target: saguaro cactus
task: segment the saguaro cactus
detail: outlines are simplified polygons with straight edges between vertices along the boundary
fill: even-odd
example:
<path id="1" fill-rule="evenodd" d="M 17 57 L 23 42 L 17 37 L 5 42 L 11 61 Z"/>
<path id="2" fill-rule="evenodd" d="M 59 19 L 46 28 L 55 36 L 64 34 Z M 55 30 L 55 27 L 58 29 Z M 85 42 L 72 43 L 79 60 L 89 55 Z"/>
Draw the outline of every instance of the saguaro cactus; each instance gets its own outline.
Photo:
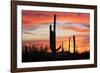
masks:
<path id="1" fill-rule="evenodd" d="M 73 49 L 75 54 L 75 44 L 76 46 L 75 41 L 75 35 L 73 35 Z"/>
<path id="2" fill-rule="evenodd" d="M 56 54 L 56 50 L 57 52 L 61 47 L 60 45 L 58 49 L 56 49 L 56 15 L 54 15 L 54 23 L 53 28 L 52 30 L 52 25 L 50 25 L 50 48 L 52 52 L 53 56 L 57 55 Z"/>
<path id="3" fill-rule="evenodd" d="M 64 53 L 64 49 L 63 44 L 62 42 L 62 53 Z"/>
<path id="4" fill-rule="evenodd" d="M 70 36 L 69 39 L 69 46 L 68 50 L 70 53 Z"/>

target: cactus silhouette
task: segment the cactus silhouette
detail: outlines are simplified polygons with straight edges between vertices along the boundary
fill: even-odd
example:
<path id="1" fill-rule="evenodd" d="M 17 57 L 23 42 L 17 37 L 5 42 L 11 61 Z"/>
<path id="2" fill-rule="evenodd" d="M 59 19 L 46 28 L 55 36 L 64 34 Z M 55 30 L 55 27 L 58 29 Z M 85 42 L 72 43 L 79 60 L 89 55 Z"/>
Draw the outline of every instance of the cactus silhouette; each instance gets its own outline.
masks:
<path id="1" fill-rule="evenodd" d="M 70 53 L 70 36 L 69 39 L 69 46 L 68 50 Z"/>
<path id="2" fill-rule="evenodd" d="M 60 45 L 56 50 L 56 15 L 54 15 L 54 20 L 53 31 L 52 29 L 52 25 L 50 25 L 50 48 L 52 52 L 53 56 L 56 56 L 56 52 L 62 47 Z"/>
<path id="3" fill-rule="evenodd" d="M 73 44 L 74 54 L 75 52 L 75 45 L 76 47 L 75 39 L 75 35 L 73 35 Z"/>
<path id="4" fill-rule="evenodd" d="M 63 44 L 62 42 L 62 55 L 64 53 L 64 49 Z"/>

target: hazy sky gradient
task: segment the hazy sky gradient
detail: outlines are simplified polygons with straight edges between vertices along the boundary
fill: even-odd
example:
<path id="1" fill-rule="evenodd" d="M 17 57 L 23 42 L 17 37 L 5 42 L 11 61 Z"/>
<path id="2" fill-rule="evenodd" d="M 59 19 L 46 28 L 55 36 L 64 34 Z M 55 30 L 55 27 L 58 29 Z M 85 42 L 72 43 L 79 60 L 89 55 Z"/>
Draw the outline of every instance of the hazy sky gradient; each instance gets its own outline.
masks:
<path id="1" fill-rule="evenodd" d="M 79 52 L 89 51 L 89 40 L 90 40 L 89 38 L 90 24 L 89 25 L 90 21 L 90 14 L 88 13 L 82 13 L 66 12 L 52 12 L 40 11 L 36 11 L 22 10 L 22 29 L 23 27 L 22 32 L 22 40 L 24 41 L 28 41 L 26 42 L 30 41 L 34 44 L 40 44 L 40 46 L 42 42 L 43 45 L 48 45 L 49 47 L 49 26 L 52 25 L 53 25 L 54 20 L 54 16 L 56 13 L 56 27 L 57 25 L 56 30 L 57 43 L 56 45 L 57 47 L 62 44 L 63 41 L 65 50 L 69 49 L 68 48 L 68 38 L 73 36 L 74 34 L 76 37 L 76 41 L 77 47 Z M 71 44 L 71 48 L 73 49 L 73 44 Z M 71 43 L 73 43 L 72 41 L 72 37 L 71 39 Z M 73 51 L 72 49 L 71 51 Z"/>

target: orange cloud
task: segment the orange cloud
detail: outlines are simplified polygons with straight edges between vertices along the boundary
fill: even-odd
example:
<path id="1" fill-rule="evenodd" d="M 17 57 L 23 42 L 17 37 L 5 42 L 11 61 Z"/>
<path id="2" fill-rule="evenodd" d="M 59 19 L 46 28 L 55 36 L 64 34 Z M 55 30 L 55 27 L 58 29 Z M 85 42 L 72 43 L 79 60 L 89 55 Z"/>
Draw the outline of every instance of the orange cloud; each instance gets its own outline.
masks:
<path id="1" fill-rule="evenodd" d="M 22 13 L 22 22 L 23 26 L 27 26 L 25 25 L 29 26 L 27 25 L 31 26 L 35 24 L 51 23 L 53 23 L 54 19 L 53 21 L 54 17 L 53 17 L 56 13 L 57 18 L 56 21 L 67 22 L 71 23 L 75 23 L 89 25 L 90 21 L 90 15 L 87 13 L 81 13 L 67 12 L 54 12 L 40 11 L 31 11 L 23 10 Z"/>
<path id="2" fill-rule="evenodd" d="M 72 30 L 78 32 L 88 32 L 91 31 L 87 28 L 88 29 L 83 29 L 76 27 L 62 27 L 62 29 L 67 30 Z"/>

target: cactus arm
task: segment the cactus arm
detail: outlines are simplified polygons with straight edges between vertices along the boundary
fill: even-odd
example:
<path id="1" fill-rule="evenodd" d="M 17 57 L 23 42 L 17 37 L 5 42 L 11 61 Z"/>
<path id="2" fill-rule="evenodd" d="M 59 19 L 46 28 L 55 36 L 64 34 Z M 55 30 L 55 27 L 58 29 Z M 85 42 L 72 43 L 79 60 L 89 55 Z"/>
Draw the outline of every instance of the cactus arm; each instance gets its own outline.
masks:
<path id="1" fill-rule="evenodd" d="M 57 51 L 61 48 L 61 44 L 56 50 Z"/>

